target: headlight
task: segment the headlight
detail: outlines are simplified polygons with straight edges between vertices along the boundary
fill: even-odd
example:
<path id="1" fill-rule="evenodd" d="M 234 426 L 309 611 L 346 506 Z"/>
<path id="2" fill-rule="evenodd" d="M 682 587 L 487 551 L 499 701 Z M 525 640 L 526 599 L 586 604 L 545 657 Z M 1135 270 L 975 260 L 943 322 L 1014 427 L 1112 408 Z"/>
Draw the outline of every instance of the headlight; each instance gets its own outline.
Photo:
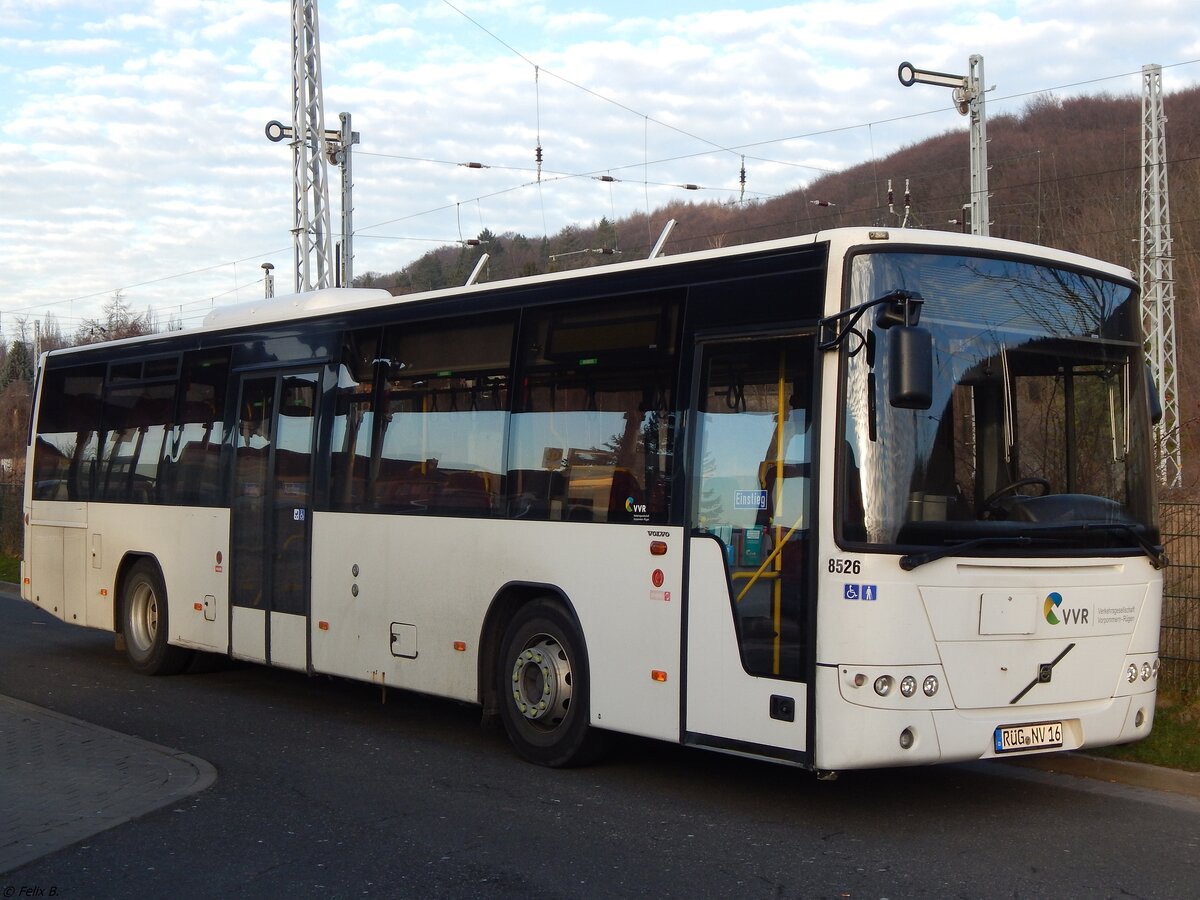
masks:
<path id="1" fill-rule="evenodd" d="M 1127 670 L 1127 681 L 1132 684 L 1136 682 L 1138 675 L 1138 669 L 1136 663 L 1129 663 Z"/>
<path id="2" fill-rule="evenodd" d="M 939 682 L 937 677 L 933 675 L 927 675 L 923 681 L 922 687 L 924 694 L 928 697 L 932 697 L 937 693 L 939 686 Z"/>
<path id="3" fill-rule="evenodd" d="M 894 684 L 894 679 L 889 675 L 882 675 L 877 677 L 874 683 L 874 690 L 879 696 L 884 697 L 889 695 Z"/>
<path id="4" fill-rule="evenodd" d="M 1149 662 L 1143 662 L 1141 669 L 1141 677 L 1143 681 L 1148 681 L 1152 675 L 1151 667 Z"/>
<path id="5" fill-rule="evenodd" d="M 900 691 L 903 697 L 908 698 L 914 695 L 917 686 L 916 679 L 910 675 L 906 675 L 901 679 L 900 686 Z"/>

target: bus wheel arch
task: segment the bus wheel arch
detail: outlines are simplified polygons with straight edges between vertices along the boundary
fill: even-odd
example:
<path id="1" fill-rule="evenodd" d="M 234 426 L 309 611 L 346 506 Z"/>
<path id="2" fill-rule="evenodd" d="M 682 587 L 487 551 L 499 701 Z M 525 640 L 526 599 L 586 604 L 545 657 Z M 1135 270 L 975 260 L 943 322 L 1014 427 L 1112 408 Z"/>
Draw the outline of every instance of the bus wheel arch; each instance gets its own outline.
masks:
<path id="1" fill-rule="evenodd" d="M 114 609 L 115 629 L 123 636 L 128 663 L 137 673 L 148 675 L 175 675 L 185 668 L 192 659 L 193 651 L 169 644 L 169 611 L 165 582 L 158 561 L 151 555 L 129 554 L 120 563 L 117 579 L 117 602 Z"/>
<path id="2" fill-rule="evenodd" d="M 572 605 L 558 589 L 546 586 L 512 585 L 499 592 L 485 623 L 480 665 L 481 689 L 485 713 L 498 717 L 516 751 L 530 761 L 553 767 L 580 765 L 594 761 L 603 751 L 607 736 L 590 725 L 590 672 L 586 644 Z"/>

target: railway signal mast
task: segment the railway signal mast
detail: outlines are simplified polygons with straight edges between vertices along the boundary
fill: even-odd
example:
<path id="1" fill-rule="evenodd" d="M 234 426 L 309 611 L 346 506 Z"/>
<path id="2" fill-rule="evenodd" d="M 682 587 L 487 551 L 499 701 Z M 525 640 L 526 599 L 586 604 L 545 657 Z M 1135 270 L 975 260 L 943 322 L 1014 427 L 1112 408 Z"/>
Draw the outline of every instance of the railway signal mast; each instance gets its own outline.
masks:
<path id="1" fill-rule="evenodd" d="M 324 126 L 317 0 L 292 0 L 292 123 L 289 127 L 277 121 L 270 121 L 265 128 L 267 138 L 274 142 L 289 140 L 293 151 L 293 226 L 295 290 L 299 292 L 352 283 L 352 190 L 350 148 L 360 138 L 351 128 L 349 113 L 340 113 L 341 129 L 327 131 Z M 340 165 L 342 177 L 342 232 L 336 265 L 330 225 L 327 161 Z"/>
<path id="2" fill-rule="evenodd" d="M 918 82 L 952 88 L 955 105 L 960 113 L 970 117 L 971 234 L 987 236 L 989 231 L 987 140 L 986 127 L 983 56 L 970 55 L 968 75 L 962 76 L 916 69 L 910 62 L 902 62 L 898 69 L 899 80 L 906 87 Z"/>

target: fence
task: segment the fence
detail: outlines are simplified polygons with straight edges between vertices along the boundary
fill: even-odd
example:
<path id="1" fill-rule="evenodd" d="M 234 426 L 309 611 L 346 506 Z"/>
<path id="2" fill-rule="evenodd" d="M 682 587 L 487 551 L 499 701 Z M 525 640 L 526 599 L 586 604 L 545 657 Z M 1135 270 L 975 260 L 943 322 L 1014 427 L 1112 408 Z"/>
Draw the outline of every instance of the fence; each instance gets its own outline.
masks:
<path id="1" fill-rule="evenodd" d="M 1165 686 L 1193 690 L 1200 687 L 1200 503 L 1163 503 L 1160 510 L 1163 539 L 1170 564 L 1164 571 L 1164 589 L 1160 651 L 1163 669 L 1159 682 Z"/>
<path id="2" fill-rule="evenodd" d="M 19 558 L 22 554 L 23 540 L 22 515 L 22 484 L 0 482 L 0 555 Z"/>
<path id="3" fill-rule="evenodd" d="M 1200 503 L 1163 503 L 1160 510 L 1163 538 L 1171 564 L 1164 570 L 1164 589 L 1160 651 L 1163 668 L 1159 683 L 1176 689 L 1194 690 L 1200 688 Z M 0 554 L 20 557 L 22 550 L 22 494 L 20 484 L 0 483 Z"/>

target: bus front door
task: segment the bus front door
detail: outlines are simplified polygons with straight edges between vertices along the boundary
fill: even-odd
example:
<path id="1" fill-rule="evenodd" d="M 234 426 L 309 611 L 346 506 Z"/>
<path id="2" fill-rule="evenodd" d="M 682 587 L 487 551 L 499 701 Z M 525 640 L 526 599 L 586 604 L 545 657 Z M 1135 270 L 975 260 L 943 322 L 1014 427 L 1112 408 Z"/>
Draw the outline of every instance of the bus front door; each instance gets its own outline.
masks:
<path id="1" fill-rule="evenodd" d="M 319 375 L 318 371 L 289 371 L 270 373 L 246 373 L 241 377 L 232 492 L 231 529 L 231 655 L 306 671 L 309 657 L 308 627 L 312 476 Z"/>
<path id="2" fill-rule="evenodd" d="M 806 684 L 811 652 L 809 608 L 810 579 L 811 460 L 810 419 L 815 341 L 813 334 L 784 337 L 702 341 L 698 347 L 693 454 L 687 601 L 685 743 L 802 762 L 808 761 Z"/>

